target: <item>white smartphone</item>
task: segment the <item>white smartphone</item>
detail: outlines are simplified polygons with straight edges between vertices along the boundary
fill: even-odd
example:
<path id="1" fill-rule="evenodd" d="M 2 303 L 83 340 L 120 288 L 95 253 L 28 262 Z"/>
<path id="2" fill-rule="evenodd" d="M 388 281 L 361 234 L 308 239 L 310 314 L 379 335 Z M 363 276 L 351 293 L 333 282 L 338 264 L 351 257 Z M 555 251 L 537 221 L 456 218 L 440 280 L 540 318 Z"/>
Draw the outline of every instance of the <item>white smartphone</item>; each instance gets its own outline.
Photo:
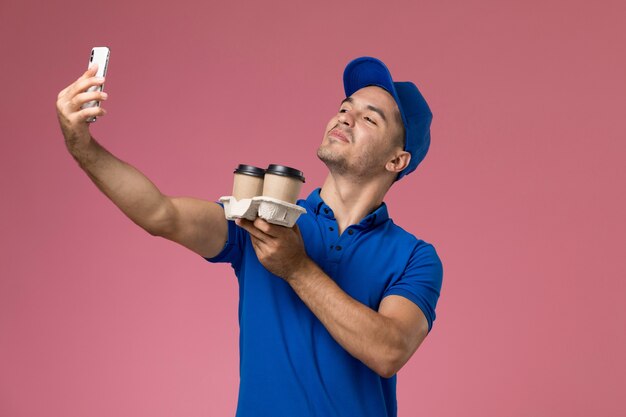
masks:
<path id="1" fill-rule="evenodd" d="M 107 47 L 96 47 L 92 48 L 88 66 L 88 68 L 94 64 L 98 64 L 98 68 L 97 72 L 95 76 L 99 77 L 103 77 L 106 75 L 110 53 L 110 49 Z M 95 100 L 86 103 L 81 107 L 82 109 L 96 106 L 100 106 L 100 102 Z M 98 91 L 103 91 L 104 84 L 98 86 L 93 86 L 86 91 L 90 92 L 100 90 Z M 96 121 L 96 117 L 92 117 L 86 120 L 90 123 Z"/>

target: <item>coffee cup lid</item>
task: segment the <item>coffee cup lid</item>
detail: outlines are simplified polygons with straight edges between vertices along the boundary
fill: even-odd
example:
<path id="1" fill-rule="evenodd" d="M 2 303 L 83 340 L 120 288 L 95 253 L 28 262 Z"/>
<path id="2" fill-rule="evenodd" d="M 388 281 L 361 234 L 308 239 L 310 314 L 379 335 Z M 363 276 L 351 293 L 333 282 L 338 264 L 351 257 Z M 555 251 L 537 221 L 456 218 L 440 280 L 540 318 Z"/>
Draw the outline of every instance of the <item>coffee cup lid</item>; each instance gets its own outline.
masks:
<path id="1" fill-rule="evenodd" d="M 263 177 L 266 171 L 262 169 L 254 166 L 242 164 L 241 164 L 235 169 L 234 173 L 248 175 L 258 177 Z"/>
<path id="2" fill-rule="evenodd" d="M 277 175 L 291 177 L 299 180 L 304 183 L 305 179 L 303 173 L 299 170 L 290 167 L 279 165 L 274 164 L 270 164 L 265 172 L 268 174 L 272 174 Z"/>

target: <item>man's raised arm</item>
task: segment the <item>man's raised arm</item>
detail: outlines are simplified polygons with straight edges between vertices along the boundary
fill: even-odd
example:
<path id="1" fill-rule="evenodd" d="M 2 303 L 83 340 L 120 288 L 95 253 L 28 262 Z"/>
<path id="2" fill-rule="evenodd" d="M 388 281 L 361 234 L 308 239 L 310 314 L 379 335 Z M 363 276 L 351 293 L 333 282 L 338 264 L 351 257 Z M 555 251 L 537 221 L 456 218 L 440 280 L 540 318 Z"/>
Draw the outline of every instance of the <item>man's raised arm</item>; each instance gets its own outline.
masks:
<path id="1" fill-rule="evenodd" d="M 92 100 L 106 101 L 107 94 L 99 91 L 85 92 L 89 87 L 103 84 L 105 79 L 94 77 L 97 69 L 94 65 L 73 83 L 59 93 L 56 105 L 58 117 L 67 147 L 70 153 L 99 189 L 135 223 L 153 235 L 160 236 L 176 242 L 205 257 L 213 257 L 220 252 L 227 239 L 227 222 L 222 208 L 216 203 L 189 198 L 179 198 L 166 196 L 144 175 L 134 167 L 118 159 L 98 143 L 90 134 L 87 119 L 93 116 L 104 116 L 107 112 L 101 107 L 80 108 L 83 104 Z"/>

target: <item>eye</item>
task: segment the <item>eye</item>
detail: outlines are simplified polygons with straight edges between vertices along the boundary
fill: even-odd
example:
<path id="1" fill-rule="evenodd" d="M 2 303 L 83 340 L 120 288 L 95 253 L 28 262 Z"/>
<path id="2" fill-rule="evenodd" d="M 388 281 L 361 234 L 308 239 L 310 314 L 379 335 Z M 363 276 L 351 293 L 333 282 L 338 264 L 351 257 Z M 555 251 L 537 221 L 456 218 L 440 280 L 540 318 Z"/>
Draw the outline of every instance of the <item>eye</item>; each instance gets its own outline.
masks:
<path id="1" fill-rule="evenodd" d="M 372 119 L 371 118 L 366 116 L 367 117 L 364 117 L 365 120 L 375 125 L 376 125 L 376 122 Z"/>
<path id="2" fill-rule="evenodd" d="M 342 107 L 339 111 L 339 113 L 343 113 L 347 112 L 347 109 L 343 108 Z"/>

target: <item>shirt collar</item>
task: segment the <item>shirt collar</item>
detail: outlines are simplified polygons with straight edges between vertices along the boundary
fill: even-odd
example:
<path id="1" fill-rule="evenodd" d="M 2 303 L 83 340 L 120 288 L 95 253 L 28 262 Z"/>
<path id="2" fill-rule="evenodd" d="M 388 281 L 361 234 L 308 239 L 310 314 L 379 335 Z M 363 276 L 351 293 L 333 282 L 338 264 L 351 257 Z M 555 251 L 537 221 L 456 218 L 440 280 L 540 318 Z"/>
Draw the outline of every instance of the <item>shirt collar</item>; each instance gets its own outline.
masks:
<path id="1" fill-rule="evenodd" d="M 332 210 L 323 200 L 320 195 L 321 188 L 317 188 L 311 192 L 305 201 L 308 207 L 316 216 L 320 215 L 330 219 L 334 219 L 334 214 Z M 384 201 L 379 207 L 364 218 L 361 221 L 358 225 L 364 228 L 368 228 L 377 226 L 383 223 L 389 219 L 388 209 Z"/>

